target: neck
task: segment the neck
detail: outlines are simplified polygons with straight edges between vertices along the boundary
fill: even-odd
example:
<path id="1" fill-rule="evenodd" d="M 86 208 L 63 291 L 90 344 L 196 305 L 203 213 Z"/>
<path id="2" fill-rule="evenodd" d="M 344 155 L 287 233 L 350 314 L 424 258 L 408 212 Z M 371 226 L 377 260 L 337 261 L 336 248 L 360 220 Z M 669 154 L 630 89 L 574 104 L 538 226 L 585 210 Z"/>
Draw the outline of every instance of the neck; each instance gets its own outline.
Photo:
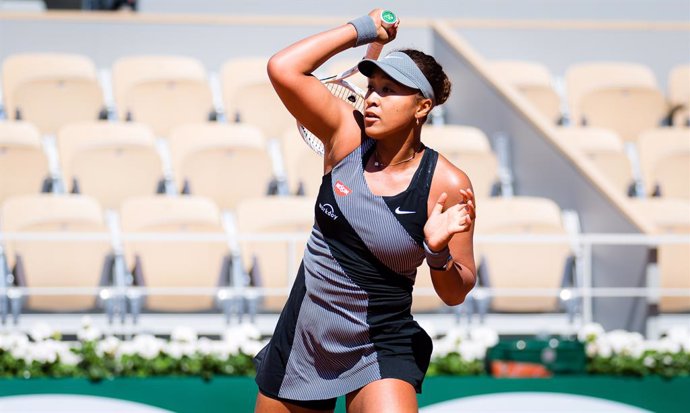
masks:
<path id="1" fill-rule="evenodd" d="M 419 139 L 416 139 L 411 142 L 404 142 L 400 145 L 390 145 L 381 141 L 377 142 L 373 155 L 374 165 L 377 169 L 381 169 L 398 165 L 413 161 L 418 153 L 422 150 L 423 146 Z"/>

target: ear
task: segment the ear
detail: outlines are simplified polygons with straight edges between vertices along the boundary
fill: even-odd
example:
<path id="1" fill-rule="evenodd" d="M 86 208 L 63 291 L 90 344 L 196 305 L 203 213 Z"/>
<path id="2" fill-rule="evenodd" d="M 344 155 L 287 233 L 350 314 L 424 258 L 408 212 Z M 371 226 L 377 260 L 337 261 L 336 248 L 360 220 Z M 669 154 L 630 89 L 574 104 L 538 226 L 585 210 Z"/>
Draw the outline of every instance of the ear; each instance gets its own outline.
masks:
<path id="1" fill-rule="evenodd" d="M 415 112 L 415 117 L 419 119 L 425 119 L 428 115 L 431 110 L 432 110 L 433 106 L 432 100 L 427 98 L 423 98 L 418 101 L 417 108 Z"/>

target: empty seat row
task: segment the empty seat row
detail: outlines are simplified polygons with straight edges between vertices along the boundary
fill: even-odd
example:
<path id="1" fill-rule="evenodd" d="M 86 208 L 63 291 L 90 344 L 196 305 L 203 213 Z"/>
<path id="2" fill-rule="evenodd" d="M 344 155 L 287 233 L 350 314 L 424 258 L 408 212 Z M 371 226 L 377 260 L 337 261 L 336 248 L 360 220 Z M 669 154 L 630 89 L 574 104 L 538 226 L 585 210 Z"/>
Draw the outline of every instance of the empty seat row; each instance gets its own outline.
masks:
<path id="1" fill-rule="evenodd" d="M 133 56 L 121 58 L 114 62 L 110 71 L 112 83 L 101 84 L 101 79 L 94 63 L 84 55 L 53 53 L 26 53 L 12 55 L 4 60 L 2 67 L 2 83 L 4 106 L 7 118 L 11 120 L 27 120 L 37 125 L 42 133 L 54 134 L 65 124 L 80 121 L 88 121 L 109 117 L 107 104 L 115 105 L 115 113 L 110 116 L 118 119 L 150 124 L 157 136 L 166 136 L 174 126 L 186 123 L 197 123 L 216 119 L 221 101 L 229 120 L 250 123 L 260 128 L 268 138 L 275 138 L 294 122 L 272 89 L 266 73 L 267 58 L 241 58 L 228 60 L 220 69 L 220 88 L 216 97 L 209 78 L 203 65 L 197 59 L 181 56 Z M 114 102 L 106 102 L 104 97 L 111 95 Z"/>
<path id="2" fill-rule="evenodd" d="M 644 185 L 644 191 L 647 195 L 661 196 L 667 198 L 682 198 L 690 201 L 690 129 L 680 128 L 659 128 L 643 131 L 633 147 L 635 156 L 639 157 L 640 178 Z M 623 141 L 614 131 L 600 128 L 587 128 L 566 127 L 557 129 L 557 137 L 563 142 L 581 151 L 592 161 L 594 165 L 615 188 L 622 193 L 631 193 L 635 177 L 633 172 L 634 168 Z"/>
<path id="3" fill-rule="evenodd" d="M 690 64 L 674 66 L 669 73 L 668 91 L 666 97 L 659 87 L 652 71 L 644 65 L 624 62 L 597 62 L 572 65 L 566 72 L 564 97 L 559 96 L 553 77 L 545 66 L 539 63 L 524 61 L 495 61 L 490 63 L 490 69 L 497 77 L 516 87 L 525 97 L 531 103 L 552 122 L 559 122 L 564 114 L 562 107 L 566 106 L 570 124 L 576 126 L 592 126 L 613 129 L 625 140 L 634 140 L 641 131 L 656 127 L 668 120 L 675 126 L 690 126 Z"/>
<path id="4" fill-rule="evenodd" d="M 178 288 L 175 296 L 152 292 L 146 296 L 146 308 L 158 311 L 195 311 L 212 309 L 214 297 L 208 294 L 198 295 L 183 289 L 202 288 L 209 290 L 232 284 L 232 256 L 239 260 L 250 277 L 249 285 L 267 289 L 260 308 L 264 311 L 280 311 L 301 259 L 307 235 L 313 224 L 313 201 L 303 197 L 269 197 L 242 201 L 237 207 L 235 231 L 229 230 L 217 206 L 203 197 L 158 197 L 133 198 L 125 202 L 120 210 L 120 227 L 125 260 L 132 275 L 132 285 L 153 288 Z M 112 236 L 100 207 L 94 199 L 77 195 L 35 195 L 9 199 L 1 206 L 0 223 L 5 234 L 4 248 L 16 285 L 32 287 L 97 287 L 112 283 Z M 501 291 L 530 288 L 545 289 L 578 288 L 572 265 L 574 252 L 561 219 L 561 211 L 554 202 L 542 197 L 485 198 L 479 206 L 475 233 L 477 237 L 475 253 L 480 285 Z M 633 207 L 646 214 L 662 233 L 690 233 L 690 202 L 678 200 L 647 199 L 631 201 Z M 661 288 L 690 288 L 688 253 L 690 244 L 661 244 L 659 248 L 658 260 Z M 489 301 L 489 310 L 505 312 L 550 312 L 560 310 L 559 298 L 555 296 L 515 297 L 497 295 Z M 68 296 L 28 296 L 27 309 L 61 311 L 90 309 L 97 302 L 92 295 Z M 414 296 L 414 311 L 436 311 L 444 308 L 439 299 L 423 290 L 432 288 L 428 267 L 423 264 L 418 273 Z M 690 298 L 662 297 L 660 304 L 662 311 L 690 311 Z M 48 239 L 15 236 L 35 232 L 45 234 L 102 235 L 96 238 Z M 520 242 L 514 236 L 544 235 L 560 237 L 540 242 Z M 483 236 L 513 235 L 507 240 L 481 240 Z M 229 239 L 239 235 L 239 252 Z"/>
<path id="5" fill-rule="evenodd" d="M 137 122 L 78 122 L 61 127 L 56 138 L 62 174 L 68 191 L 83 193 L 96 197 L 102 205 L 108 208 L 118 208 L 122 200 L 129 197 L 154 193 L 163 175 L 163 166 L 156 147 L 156 140 L 150 128 Z M 268 185 L 273 177 L 273 168 L 264 137 L 258 128 L 241 123 L 229 124 L 208 122 L 197 124 L 186 124 L 173 128 L 168 139 L 171 166 L 181 192 L 210 197 L 224 209 L 233 209 L 239 199 L 256 197 L 266 193 Z M 11 195 L 38 192 L 48 173 L 48 164 L 37 129 L 25 122 L 0 122 L 0 164 L 1 200 Z M 472 178 L 477 197 L 490 197 L 497 180 L 498 164 L 487 137 L 477 128 L 454 125 L 426 127 L 423 141 L 464 169 Z M 323 172 L 323 159 L 303 143 L 295 127 L 289 127 L 283 135 L 282 146 L 286 172 L 293 192 L 313 197 L 317 194 Z"/>

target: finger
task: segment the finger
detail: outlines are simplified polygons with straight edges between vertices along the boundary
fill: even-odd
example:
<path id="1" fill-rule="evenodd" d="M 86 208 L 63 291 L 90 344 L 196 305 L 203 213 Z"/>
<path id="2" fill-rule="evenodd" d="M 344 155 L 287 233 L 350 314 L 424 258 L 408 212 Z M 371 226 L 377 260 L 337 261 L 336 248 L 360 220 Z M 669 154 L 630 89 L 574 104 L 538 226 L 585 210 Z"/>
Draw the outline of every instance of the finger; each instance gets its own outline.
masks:
<path id="1" fill-rule="evenodd" d="M 442 212 L 445 205 L 445 202 L 447 198 L 447 193 L 443 192 L 439 197 L 436 202 L 432 210 L 431 215 L 436 215 L 441 213 Z"/>

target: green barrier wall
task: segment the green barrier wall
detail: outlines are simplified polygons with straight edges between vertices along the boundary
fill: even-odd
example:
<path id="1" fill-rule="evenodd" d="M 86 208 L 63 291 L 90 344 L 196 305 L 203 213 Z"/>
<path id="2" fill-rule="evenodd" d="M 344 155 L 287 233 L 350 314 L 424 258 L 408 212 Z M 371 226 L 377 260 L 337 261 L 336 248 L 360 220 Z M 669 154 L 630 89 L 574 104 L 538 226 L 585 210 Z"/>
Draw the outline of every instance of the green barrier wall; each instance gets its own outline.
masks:
<path id="1" fill-rule="evenodd" d="M 208 382 L 195 378 L 164 378 L 120 378 L 93 384 L 85 379 L 0 379 L 0 396 L 36 394 L 80 394 L 128 400 L 155 406 L 181 413 L 206 412 L 242 413 L 253 411 L 256 388 L 252 378 L 242 377 L 217 377 Z M 576 376 L 547 379 L 496 379 L 488 377 L 431 377 L 426 379 L 423 394 L 419 396 L 419 405 L 423 406 L 467 396 L 518 391 L 556 392 L 582 395 L 612 400 L 657 412 L 683 412 L 690 406 L 690 376 L 667 380 L 655 377 L 641 379 L 635 378 L 589 376 Z M 344 412 L 344 403 L 341 399 L 338 403 L 337 412 Z"/>

